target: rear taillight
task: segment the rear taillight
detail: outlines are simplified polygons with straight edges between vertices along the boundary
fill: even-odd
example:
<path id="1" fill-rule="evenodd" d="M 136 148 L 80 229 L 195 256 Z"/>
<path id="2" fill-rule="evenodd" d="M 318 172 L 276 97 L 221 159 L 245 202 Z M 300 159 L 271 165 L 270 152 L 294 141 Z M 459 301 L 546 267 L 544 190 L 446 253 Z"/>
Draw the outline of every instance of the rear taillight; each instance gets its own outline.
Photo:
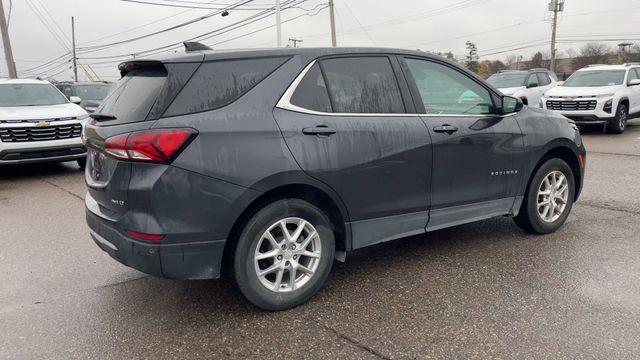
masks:
<path id="1" fill-rule="evenodd" d="M 186 129 L 155 129 L 119 135 L 106 139 L 104 146 L 104 151 L 108 154 L 119 159 L 133 161 L 150 162 L 168 164 L 194 139 L 198 132 L 188 128 Z"/>
<path id="2" fill-rule="evenodd" d="M 164 239 L 164 235 L 158 234 L 150 234 L 138 232 L 130 230 L 125 231 L 130 237 L 141 240 L 148 241 L 161 241 Z"/>

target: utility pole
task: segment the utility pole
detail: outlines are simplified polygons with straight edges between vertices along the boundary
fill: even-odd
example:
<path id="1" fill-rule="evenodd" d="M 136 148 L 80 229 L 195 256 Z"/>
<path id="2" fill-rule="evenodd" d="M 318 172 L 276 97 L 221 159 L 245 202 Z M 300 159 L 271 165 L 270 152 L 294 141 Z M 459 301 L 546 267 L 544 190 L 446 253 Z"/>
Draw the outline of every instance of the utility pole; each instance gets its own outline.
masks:
<path id="1" fill-rule="evenodd" d="M 552 0 L 549 4 L 549 11 L 553 12 L 552 32 L 551 41 L 551 56 L 550 69 L 552 72 L 555 71 L 556 59 L 556 41 L 557 21 L 558 13 L 564 11 L 564 4 L 565 0 Z"/>
<path id="2" fill-rule="evenodd" d="M 277 46 L 278 48 L 282 47 L 282 39 L 281 18 L 281 7 L 280 0 L 276 0 L 276 9 L 275 7 L 276 13 L 276 18 L 277 38 Z"/>
<path id="3" fill-rule="evenodd" d="M 335 20 L 334 0 L 329 0 L 328 5 L 329 3 L 330 17 L 331 37 L 332 43 L 332 47 L 336 47 L 337 45 L 336 35 Z"/>
<path id="4" fill-rule="evenodd" d="M 301 39 L 293 38 L 289 38 L 289 40 L 292 44 L 293 49 L 294 48 L 298 48 L 298 44 L 303 42 L 303 40 Z"/>
<path id="5" fill-rule="evenodd" d="M 17 73 L 15 63 L 11 46 L 9 34 L 4 11 L 3 4 L 2 0 L 0 0 L 0 29 L 2 33 L 2 38 L 9 77 L 12 78 L 17 78 Z"/>
<path id="6" fill-rule="evenodd" d="M 74 81 L 78 82 L 77 60 L 76 55 L 75 31 L 75 29 L 74 16 L 71 17 L 72 37 L 72 43 L 73 61 Z"/>

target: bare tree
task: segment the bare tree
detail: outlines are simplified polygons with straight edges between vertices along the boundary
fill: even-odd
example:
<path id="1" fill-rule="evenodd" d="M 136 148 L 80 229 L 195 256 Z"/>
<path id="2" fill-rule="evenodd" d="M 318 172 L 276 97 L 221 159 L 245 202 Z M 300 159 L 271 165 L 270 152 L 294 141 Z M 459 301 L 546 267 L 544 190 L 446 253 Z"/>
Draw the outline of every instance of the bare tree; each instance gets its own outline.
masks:
<path id="1" fill-rule="evenodd" d="M 607 63 L 608 59 L 613 53 L 610 47 L 605 44 L 599 43 L 588 43 L 578 50 L 578 56 L 574 57 L 572 61 L 572 65 L 575 70 L 579 69 L 585 66 L 592 64 L 600 64 Z"/>

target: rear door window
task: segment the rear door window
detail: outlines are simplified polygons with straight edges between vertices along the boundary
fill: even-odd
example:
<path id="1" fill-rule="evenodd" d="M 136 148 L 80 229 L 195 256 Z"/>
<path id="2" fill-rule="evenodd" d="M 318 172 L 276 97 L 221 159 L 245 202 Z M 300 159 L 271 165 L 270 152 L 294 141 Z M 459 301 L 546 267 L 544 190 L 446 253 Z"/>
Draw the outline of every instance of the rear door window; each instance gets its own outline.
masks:
<path id="1" fill-rule="evenodd" d="M 327 59 L 321 61 L 321 66 L 327 80 L 327 85 L 334 113 L 405 113 L 405 108 L 397 80 L 388 57 L 384 56 L 372 56 L 368 57 L 352 57 Z"/>
<path id="2" fill-rule="evenodd" d="M 265 78 L 289 58 L 283 57 L 272 57 L 268 58 L 244 59 L 225 60 L 206 62 L 201 65 L 191 79 L 184 87 L 166 111 L 163 116 L 167 117 L 212 110 L 228 105 L 242 96 Z"/>
<path id="3" fill-rule="evenodd" d="M 305 109 L 322 112 L 332 112 L 332 109 L 328 93 L 324 79 L 318 64 L 316 63 L 311 67 L 297 87 L 291 98 L 290 103 Z"/>
<path id="4" fill-rule="evenodd" d="M 113 120 L 105 121 L 103 125 L 114 125 L 144 121 L 147 117 L 159 94 L 165 83 L 167 76 L 167 72 L 165 68 L 161 66 L 156 66 L 132 70 L 114 85 L 113 89 L 105 99 L 96 112 L 103 114 L 112 115 L 117 118 Z"/>

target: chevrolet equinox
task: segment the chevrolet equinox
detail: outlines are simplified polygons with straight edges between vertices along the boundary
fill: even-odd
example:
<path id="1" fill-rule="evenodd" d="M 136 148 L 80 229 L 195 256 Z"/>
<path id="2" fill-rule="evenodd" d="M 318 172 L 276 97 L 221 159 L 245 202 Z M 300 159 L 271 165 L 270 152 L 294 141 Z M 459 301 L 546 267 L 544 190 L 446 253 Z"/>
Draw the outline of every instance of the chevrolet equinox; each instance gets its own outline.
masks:
<path id="1" fill-rule="evenodd" d="M 119 64 L 121 79 L 93 115 L 82 136 L 88 149 L 86 211 L 91 237 L 102 250 L 121 263 L 155 276 L 177 279 L 213 279 L 228 274 L 248 301 L 265 310 L 284 310 L 303 303 L 316 293 L 328 277 L 334 258 L 343 261 L 350 251 L 374 244 L 498 216 L 511 216 L 524 231 L 537 234 L 552 233 L 565 222 L 582 186 L 586 152 L 574 122 L 550 111 L 523 106 L 517 98 L 505 96 L 474 74 L 449 61 L 427 53 L 393 49 L 321 48 L 232 51 L 193 50 L 160 58 L 136 59 Z"/>

